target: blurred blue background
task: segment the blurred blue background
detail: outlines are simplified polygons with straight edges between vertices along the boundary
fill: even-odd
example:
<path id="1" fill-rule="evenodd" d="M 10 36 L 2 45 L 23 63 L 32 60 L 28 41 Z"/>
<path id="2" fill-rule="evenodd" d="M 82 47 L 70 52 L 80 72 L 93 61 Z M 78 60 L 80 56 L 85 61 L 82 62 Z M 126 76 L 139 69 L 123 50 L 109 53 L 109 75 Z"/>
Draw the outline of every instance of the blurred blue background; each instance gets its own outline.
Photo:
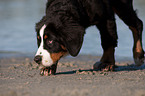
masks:
<path id="1" fill-rule="evenodd" d="M 35 27 L 35 23 L 39 21 L 45 13 L 45 9 L 46 1 L 48 0 L 0 0 L 0 57 L 2 57 L 13 56 L 17 54 L 33 56 L 37 50 L 36 39 Z M 131 32 L 125 24 L 116 16 L 118 35 L 119 38 L 118 43 L 118 47 L 116 48 L 116 52 L 115 54 L 116 56 L 132 58 L 132 49 L 133 43 L 132 34 Z M 86 29 L 86 34 L 84 40 L 83 46 L 81 50 L 80 54 L 85 54 L 101 56 L 102 52 L 100 37 L 100 36 L 99 32 L 95 26 L 93 26 Z M 134 9 L 137 9 L 137 13 L 140 19 L 144 22 L 145 22 L 145 0 L 134 0 Z M 145 32 L 143 32 L 143 46 L 145 49 Z"/>

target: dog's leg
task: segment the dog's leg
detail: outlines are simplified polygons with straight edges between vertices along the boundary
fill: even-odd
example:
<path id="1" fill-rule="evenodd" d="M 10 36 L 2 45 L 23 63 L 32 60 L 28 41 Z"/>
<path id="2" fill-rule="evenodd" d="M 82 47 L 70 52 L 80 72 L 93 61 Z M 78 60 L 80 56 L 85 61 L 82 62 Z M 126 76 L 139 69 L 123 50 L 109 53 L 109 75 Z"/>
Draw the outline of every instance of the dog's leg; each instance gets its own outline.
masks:
<path id="1" fill-rule="evenodd" d="M 142 25 L 143 27 L 142 21 L 141 21 L 138 19 L 137 18 L 136 26 L 129 26 L 129 27 L 132 31 L 134 40 L 133 53 L 134 60 L 136 65 L 139 66 L 143 64 L 144 62 L 144 53 L 142 45 L 142 28 L 143 30 Z"/>
<path id="2" fill-rule="evenodd" d="M 116 25 L 115 20 L 107 20 L 105 21 L 104 21 L 97 25 L 98 29 L 100 30 L 101 38 L 102 45 L 103 51 L 103 55 L 99 63 L 98 61 L 95 65 L 94 63 L 94 69 L 99 69 L 105 71 L 113 71 L 115 66 L 115 59 L 114 55 L 115 51 L 115 47 L 117 46 L 117 40 L 118 36 L 117 38 Z"/>
<path id="3" fill-rule="evenodd" d="M 122 0 L 111 0 L 111 3 L 113 8 L 115 12 L 124 22 L 124 23 L 128 25 L 131 30 L 133 34 L 134 43 L 133 50 L 133 54 L 134 60 L 136 64 L 137 66 L 138 64 L 138 66 L 143 64 L 144 62 L 144 53 L 142 45 L 142 37 L 143 25 L 142 21 L 138 18 L 133 8 L 132 1 L 133 0 L 126 0 L 126 2 L 125 2 Z"/>
<path id="4" fill-rule="evenodd" d="M 110 5 L 110 1 L 108 0 L 103 0 L 104 6 L 105 11 L 104 9 L 105 16 L 100 20 L 99 24 L 96 25 L 98 28 L 100 32 L 101 36 L 101 42 L 103 50 L 103 55 L 99 63 L 94 64 L 94 69 L 99 69 L 105 71 L 113 71 L 115 66 L 115 59 L 114 55 L 115 51 L 115 47 L 117 46 L 117 40 L 118 38 L 116 29 L 116 25 L 114 13 L 111 6 Z"/>

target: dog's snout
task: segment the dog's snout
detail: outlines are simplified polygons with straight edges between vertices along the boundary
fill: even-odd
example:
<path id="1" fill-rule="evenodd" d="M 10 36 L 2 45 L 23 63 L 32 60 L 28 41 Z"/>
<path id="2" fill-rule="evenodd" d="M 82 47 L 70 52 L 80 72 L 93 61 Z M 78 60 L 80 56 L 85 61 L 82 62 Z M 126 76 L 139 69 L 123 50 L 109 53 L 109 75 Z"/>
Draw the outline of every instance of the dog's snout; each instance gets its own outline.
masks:
<path id="1" fill-rule="evenodd" d="M 35 56 L 34 61 L 39 64 L 40 64 L 42 60 L 42 56 L 41 56 L 37 55 L 39 56 Z"/>

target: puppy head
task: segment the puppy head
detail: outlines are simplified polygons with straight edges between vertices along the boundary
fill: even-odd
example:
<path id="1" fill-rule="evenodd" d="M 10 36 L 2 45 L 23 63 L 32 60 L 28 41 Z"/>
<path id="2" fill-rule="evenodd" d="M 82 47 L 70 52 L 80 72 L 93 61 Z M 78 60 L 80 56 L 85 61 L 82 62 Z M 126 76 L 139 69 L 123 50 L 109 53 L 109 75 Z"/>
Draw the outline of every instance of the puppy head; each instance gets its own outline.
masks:
<path id="1" fill-rule="evenodd" d="M 66 26 L 61 27 L 60 29 L 56 28 L 55 24 L 51 24 L 53 23 L 49 24 L 44 24 L 38 29 L 37 30 L 37 39 L 38 49 L 36 54 L 34 60 L 36 63 L 41 64 L 48 67 L 53 65 L 53 64 L 57 63 L 58 60 L 62 57 L 68 53 L 73 56 L 76 56 L 79 52 L 82 45 L 83 40 L 83 36 L 82 29 L 80 32 L 79 26 L 69 26 L 69 24 Z"/>

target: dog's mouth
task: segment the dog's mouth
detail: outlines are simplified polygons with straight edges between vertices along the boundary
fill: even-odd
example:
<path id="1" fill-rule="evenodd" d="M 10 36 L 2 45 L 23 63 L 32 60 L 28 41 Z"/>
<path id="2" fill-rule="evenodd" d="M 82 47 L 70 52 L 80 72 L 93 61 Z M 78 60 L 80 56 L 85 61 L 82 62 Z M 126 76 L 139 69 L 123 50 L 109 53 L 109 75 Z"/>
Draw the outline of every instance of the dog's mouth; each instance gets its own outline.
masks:
<path id="1" fill-rule="evenodd" d="M 41 76 L 46 76 L 55 75 L 56 73 L 57 67 L 57 63 L 59 62 L 56 62 L 50 66 L 45 66 L 41 63 L 38 64 L 41 66 L 40 73 Z"/>
<path id="2" fill-rule="evenodd" d="M 53 64 L 50 66 L 44 66 L 40 61 L 39 66 L 41 66 L 40 73 L 41 76 L 46 76 L 55 75 L 57 68 L 57 62 Z"/>
<path id="3" fill-rule="evenodd" d="M 52 62 L 48 60 L 45 60 L 41 57 L 43 56 L 37 55 L 39 56 L 35 56 L 34 60 L 40 67 L 41 65 L 40 75 L 44 76 L 55 75 L 57 69 L 57 65 L 58 61 L 54 62 Z"/>
<path id="4" fill-rule="evenodd" d="M 57 66 L 57 61 L 56 63 L 49 67 L 47 67 L 43 66 L 40 71 L 40 75 L 42 76 L 46 76 L 55 75 L 56 74 Z"/>

